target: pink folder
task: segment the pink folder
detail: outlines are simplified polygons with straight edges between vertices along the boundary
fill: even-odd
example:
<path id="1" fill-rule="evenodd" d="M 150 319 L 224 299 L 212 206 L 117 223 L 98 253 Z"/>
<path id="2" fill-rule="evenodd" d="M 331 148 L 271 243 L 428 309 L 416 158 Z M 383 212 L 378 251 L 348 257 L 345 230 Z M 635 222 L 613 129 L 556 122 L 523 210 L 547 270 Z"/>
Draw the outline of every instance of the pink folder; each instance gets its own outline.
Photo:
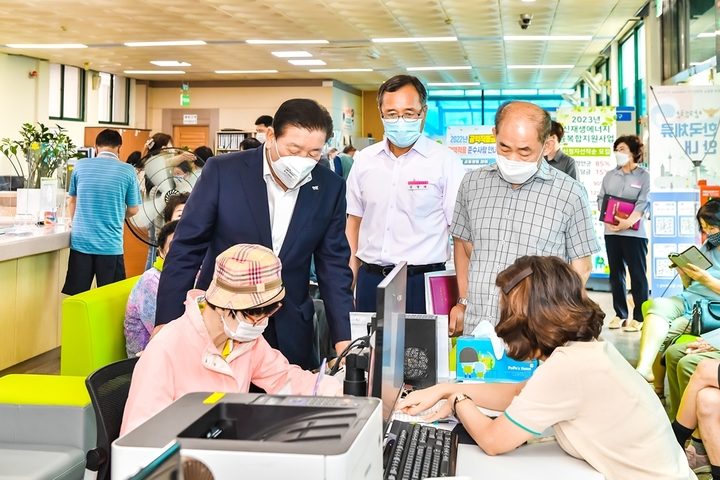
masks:
<path id="1" fill-rule="evenodd" d="M 633 202 L 613 196 L 606 196 L 604 204 L 604 208 L 602 213 L 601 220 L 605 223 L 616 225 L 618 224 L 615 218 L 616 216 L 620 218 L 626 219 L 633 213 L 635 206 Z M 634 230 L 638 230 L 640 225 L 640 221 L 638 221 L 630 228 Z"/>
<path id="2" fill-rule="evenodd" d="M 456 304 L 458 296 L 458 289 L 456 277 L 453 275 L 451 276 L 434 276 L 429 278 L 429 286 L 432 302 L 433 310 L 435 315 L 449 315 L 451 308 Z"/>

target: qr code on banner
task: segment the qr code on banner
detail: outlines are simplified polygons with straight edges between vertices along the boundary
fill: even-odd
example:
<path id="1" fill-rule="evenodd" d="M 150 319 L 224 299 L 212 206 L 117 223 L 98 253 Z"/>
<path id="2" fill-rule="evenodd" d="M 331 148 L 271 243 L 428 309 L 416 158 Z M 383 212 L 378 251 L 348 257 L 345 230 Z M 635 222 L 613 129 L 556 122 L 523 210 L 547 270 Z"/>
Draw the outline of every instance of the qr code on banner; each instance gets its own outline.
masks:
<path id="1" fill-rule="evenodd" d="M 655 235 L 662 236 L 675 236 L 675 226 L 673 217 L 656 217 L 654 221 Z"/>
<path id="2" fill-rule="evenodd" d="M 676 273 L 674 269 L 670 268 L 671 262 L 668 258 L 656 258 L 655 261 L 655 272 L 654 276 L 657 278 L 672 278 Z"/>
<path id="3" fill-rule="evenodd" d="M 696 233 L 696 221 L 694 217 L 680 217 L 680 222 L 679 235 L 684 236 L 694 236 Z"/>

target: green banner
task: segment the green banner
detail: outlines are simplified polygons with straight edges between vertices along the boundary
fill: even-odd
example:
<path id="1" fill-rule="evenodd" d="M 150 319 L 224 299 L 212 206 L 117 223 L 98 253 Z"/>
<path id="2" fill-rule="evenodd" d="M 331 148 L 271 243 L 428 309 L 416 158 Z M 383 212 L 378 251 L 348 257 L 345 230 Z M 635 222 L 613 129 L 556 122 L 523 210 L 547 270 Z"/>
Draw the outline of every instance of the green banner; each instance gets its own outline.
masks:
<path id="1" fill-rule="evenodd" d="M 563 152 L 572 157 L 583 156 L 597 157 L 602 156 L 611 156 L 611 148 L 607 147 L 563 147 Z"/>

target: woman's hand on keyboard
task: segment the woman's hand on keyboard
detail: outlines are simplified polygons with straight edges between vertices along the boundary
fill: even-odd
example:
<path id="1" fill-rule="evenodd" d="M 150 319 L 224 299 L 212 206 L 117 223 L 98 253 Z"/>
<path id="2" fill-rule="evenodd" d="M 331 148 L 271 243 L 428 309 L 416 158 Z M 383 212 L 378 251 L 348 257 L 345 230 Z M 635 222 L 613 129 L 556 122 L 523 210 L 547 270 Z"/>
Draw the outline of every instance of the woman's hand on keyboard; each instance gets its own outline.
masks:
<path id="1" fill-rule="evenodd" d="M 447 418 L 453 415 L 452 408 L 452 404 L 450 400 L 442 402 L 436 410 L 432 411 L 423 417 L 423 420 L 427 422 L 434 422 L 442 420 Z"/>
<path id="2" fill-rule="evenodd" d="M 397 409 L 409 415 L 417 415 L 418 413 L 431 408 L 440 400 L 445 398 L 445 389 L 446 385 L 440 384 L 421 390 L 412 392 L 405 397 L 398 405 Z"/>

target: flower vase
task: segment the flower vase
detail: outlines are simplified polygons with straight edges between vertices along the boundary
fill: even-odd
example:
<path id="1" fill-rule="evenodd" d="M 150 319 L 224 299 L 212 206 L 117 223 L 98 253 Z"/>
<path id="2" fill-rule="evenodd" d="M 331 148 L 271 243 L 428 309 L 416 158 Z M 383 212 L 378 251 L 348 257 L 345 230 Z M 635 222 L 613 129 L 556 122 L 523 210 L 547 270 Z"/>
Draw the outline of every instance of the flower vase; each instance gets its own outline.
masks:
<path id="1" fill-rule="evenodd" d="M 40 187 L 41 176 L 40 167 L 42 160 L 42 149 L 40 145 L 35 142 L 26 153 L 27 167 L 27 175 L 25 179 L 25 188 L 32 189 L 39 189 Z"/>

